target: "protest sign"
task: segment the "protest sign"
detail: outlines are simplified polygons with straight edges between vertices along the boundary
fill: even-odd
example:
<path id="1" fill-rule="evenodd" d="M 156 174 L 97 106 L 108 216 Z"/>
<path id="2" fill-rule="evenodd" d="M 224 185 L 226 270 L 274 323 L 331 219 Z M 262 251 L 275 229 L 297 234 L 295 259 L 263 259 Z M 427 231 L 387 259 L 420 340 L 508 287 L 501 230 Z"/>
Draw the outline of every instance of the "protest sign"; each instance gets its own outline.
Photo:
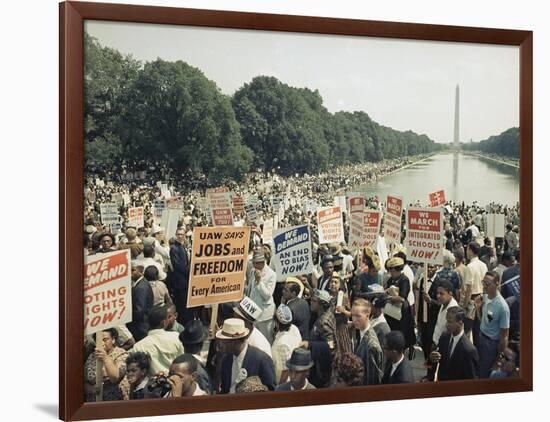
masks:
<path id="1" fill-rule="evenodd" d="M 126 206 L 130 204 L 131 203 L 131 199 L 129 194 L 123 194 L 123 204 Z"/>
<path id="2" fill-rule="evenodd" d="M 249 202 L 245 206 L 245 210 L 247 219 L 251 222 L 256 222 L 258 218 L 258 215 L 254 204 Z"/>
<path id="3" fill-rule="evenodd" d="M 119 223 L 120 217 L 118 213 L 118 205 L 114 203 L 106 203 L 104 204 L 100 204 L 101 222 L 105 225 L 111 225 Z"/>
<path id="4" fill-rule="evenodd" d="M 403 202 L 401 197 L 387 195 L 385 215 L 384 218 L 384 230 L 383 228 L 384 237 L 388 245 L 401 242 L 401 230 L 402 222 Z"/>
<path id="5" fill-rule="evenodd" d="M 313 266 L 311 244 L 311 236 L 308 224 L 280 229 L 275 231 L 273 236 L 274 246 L 273 261 L 277 275 L 284 279 L 290 276 L 305 274 L 312 272 Z"/>
<path id="6" fill-rule="evenodd" d="M 183 209 L 183 199 L 178 196 L 174 196 L 176 197 L 171 197 L 166 199 L 165 204 L 166 204 L 166 208 L 180 210 L 180 213 Z"/>
<path id="7" fill-rule="evenodd" d="M 354 250 L 361 249 L 364 243 L 364 218 L 365 200 L 363 196 L 350 196 L 349 199 L 350 221 L 350 226 L 348 244 L 349 247 Z"/>
<path id="8" fill-rule="evenodd" d="M 241 196 L 237 196 L 233 197 L 233 210 L 235 213 L 240 214 L 244 213 L 244 198 Z"/>
<path id="9" fill-rule="evenodd" d="M 160 225 L 161 223 L 162 214 L 165 208 L 165 201 L 160 199 L 154 201 L 152 212 L 153 214 L 153 219 L 155 224 Z"/>
<path id="10" fill-rule="evenodd" d="M 504 214 L 487 214 L 487 237 L 504 237 L 505 231 L 505 218 Z"/>
<path id="11" fill-rule="evenodd" d="M 347 212 L 346 196 L 345 195 L 343 196 L 335 196 L 334 199 L 333 204 L 334 202 L 334 206 L 339 206 L 342 212 Z"/>
<path id="12" fill-rule="evenodd" d="M 242 300 L 244 291 L 245 279 L 250 231 L 250 227 L 194 227 L 193 232 L 193 245 L 187 306 L 192 307 Z"/>
<path id="13" fill-rule="evenodd" d="M 127 226 L 130 227 L 139 228 L 144 227 L 144 206 L 140 207 L 128 208 L 128 222 Z"/>
<path id="14" fill-rule="evenodd" d="M 171 194 L 167 183 L 161 183 L 160 186 L 161 192 L 161 196 L 165 198 L 166 199 L 171 198 Z"/>
<path id="15" fill-rule="evenodd" d="M 364 246 L 373 247 L 377 239 L 380 232 L 381 218 L 382 211 L 365 209 L 363 217 L 364 219 Z"/>
<path id="16" fill-rule="evenodd" d="M 341 208 L 337 206 L 335 207 L 324 207 L 318 208 L 318 222 L 319 244 L 327 243 L 340 242 L 344 242 L 344 233 Z"/>
<path id="17" fill-rule="evenodd" d="M 169 238 L 174 236 L 177 229 L 178 223 L 181 216 L 182 209 L 176 208 L 165 208 L 162 213 L 161 221 L 161 225 L 165 230 L 166 237 Z"/>
<path id="18" fill-rule="evenodd" d="M 124 200 L 123 195 L 122 193 L 114 193 L 112 196 L 112 201 L 118 205 L 120 206 L 124 204 Z"/>
<path id="19" fill-rule="evenodd" d="M 98 254 L 85 256 L 84 269 L 84 336 L 113 327 L 125 324 L 132 321 L 130 250 L 124 250 L 108 253 Z"/>
<path id="20" fill-rule="evenodd" d="M 271 218 L 265 220 L 263 225 L 262 236 L 262 240 L 264 244 L 267 243 L 271 242 L 273 240 L 273 236 L 274 224 L 273 218 Z"/>
<path id="21" fill-rule="evenodd" d="M 407 254 L 407 258 L 414 262 L 442 265 L 443 261 L 444 236 L 443 233 L 443 214 L 441 209 L 412 207 L 407 210 L 407 237 L 406 242 Z"/>
<path id="22" fill-rule="evenodd" d="M 304 201 L 304 211 L 307 215 L 309 213 L 313 214 L 318 211 L 319 204 L 314 200 L 306 198 Z"/>
<path id="23" fill-rule="evenodd" d="M 212 217 L 212 222 L 214 226 L 233 226 L 233 217 L 232 213 L 231 208 L 225 208 L 223 209 L 211 209 Z"/>
<path id="24" fill-rule="evenodd" d="M 429 194 L 430 206 L 432 207 L 436 207 L 442 205 L 446 203 L 444 190 L 440 190 Z"/>
<path id="25" fill-rule="evenodd" d="M 232 194 L 227 187 L 221 187 L 219 188 L 213 188 L 207 189 L 206 193 L 210 203 L 210 207 L 213 226 L 228 226 L 233 225 L 232 204 Z"/>
<path id="26" fill-rule="evenodd" d="M 284 202 L 284 198 L 280 196 L 276 196 L 278 197 L 272 197 L 271 201 L 272 205 L 273 213 L 279 213 L 279 210 L 282 205 Z"/>

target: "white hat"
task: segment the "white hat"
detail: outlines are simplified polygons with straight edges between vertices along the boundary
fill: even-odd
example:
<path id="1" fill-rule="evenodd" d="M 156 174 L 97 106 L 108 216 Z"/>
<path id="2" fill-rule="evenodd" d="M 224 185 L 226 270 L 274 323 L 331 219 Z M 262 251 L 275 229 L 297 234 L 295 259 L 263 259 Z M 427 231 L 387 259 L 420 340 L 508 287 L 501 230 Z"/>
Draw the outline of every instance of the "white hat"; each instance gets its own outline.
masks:
<path id="1" fill-rule="evenodd" d="M 235 339 L 240 339 L 246 337 L 249 333 L 249 329 L 245 327 L 244 321 L 240 319 L 236 318 L 230 318 L 224 321 L 222 329 L 216 333 L 216 338 L 221 339 L 226 339 L 230 340 Z"/>
<path id="2" fill-rule="evenodd" d="M 233 308 L 234 312 L 248 320 L 252 321 L 252 322 L 256 321 L 261 314 L 262 310 L 253 300 L 246 296 L 244 297 L 237 307 Z"/>
<path id="3" fill-rule="evenodd" d="M 153 235 L 164 231 L 164 228 L 157 225 L 153 225 L 152 235 L 153 233 Z"/>

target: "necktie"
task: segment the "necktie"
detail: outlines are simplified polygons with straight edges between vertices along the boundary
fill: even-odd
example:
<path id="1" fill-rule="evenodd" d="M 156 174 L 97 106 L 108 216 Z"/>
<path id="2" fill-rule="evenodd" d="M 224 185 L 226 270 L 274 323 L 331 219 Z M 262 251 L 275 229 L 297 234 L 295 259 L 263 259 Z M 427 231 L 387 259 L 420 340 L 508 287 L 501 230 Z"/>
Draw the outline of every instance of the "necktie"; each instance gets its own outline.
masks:
<path id="1" fill-rule="evenodd" d="M 355 351 L 356 351 L 359 346 L 361 339 L 361 335 L 359 330 L 356 330 L 356 332 Z"/>
<path id="2" fill-rule="evenodd" d="M 454 338 L 452 335 L 451 338 L 449 346 L 449 357 L 451 356 L 453 351 Z"/>

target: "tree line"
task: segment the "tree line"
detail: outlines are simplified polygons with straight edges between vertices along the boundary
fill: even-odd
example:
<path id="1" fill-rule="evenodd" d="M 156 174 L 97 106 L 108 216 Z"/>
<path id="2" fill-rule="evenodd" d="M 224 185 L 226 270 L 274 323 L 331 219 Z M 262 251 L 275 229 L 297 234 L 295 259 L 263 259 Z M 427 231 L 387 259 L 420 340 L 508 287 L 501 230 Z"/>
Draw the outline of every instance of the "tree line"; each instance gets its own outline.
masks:
<path id="1" fill-rule="evenodd" d="M 473 142 L 461 145 L 464 150 L 478 151 L 518 159 L 519 159 L 520 145 L 520 136 L 518 127 L 513 127 L 498 135 L 492 136 L 479 142 Z"/>
<path id="2" fill-rule="evenodd" d="M 258 76 L 242 86 L 231 96 L 224 95 L 215 83 L 207 78 L 201 70 L 181 61 L 171 62 L 159 59 L 143 63 L 114 49 L 102 46 L 96 39 L 85 34 L 85 154 L 87 166 L 98 163 L 109 164 L 123 158 L 161 160 L 178 170 L 186 169 L 197 174 L 204 174 L 212 180 L 239 179 L 249 171 L 259 169 L 269 171 L 276 169 L 282 175 L 324 172 L 335 166 L 434 152 L 443 148 L 427 137 L 410 131 L 400 131 L 378 124 L 363 111 L 330 113 L 323 105 L 323 99 L 317 90 L 292 87 L 272 77 Z"/>

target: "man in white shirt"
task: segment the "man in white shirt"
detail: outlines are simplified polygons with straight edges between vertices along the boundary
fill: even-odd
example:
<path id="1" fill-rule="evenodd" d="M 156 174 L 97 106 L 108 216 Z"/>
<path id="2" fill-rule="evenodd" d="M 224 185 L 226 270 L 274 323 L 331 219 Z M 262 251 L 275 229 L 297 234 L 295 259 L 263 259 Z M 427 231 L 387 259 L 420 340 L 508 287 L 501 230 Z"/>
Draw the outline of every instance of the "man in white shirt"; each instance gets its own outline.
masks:
<path id="1" fill-rule="evenodd" d="M 292 312 L 288 306 L 281 304 L 278 308 L 275 315 L 276 320 L 277 332 L 272 347 L 272 355 L 275 369 L 276 383 L 281 384 L 288 381 L 288 374 L 286 364 L 290 358 L 292 353 L 300 344 L 302 340 L 300 333 L 297 327 L 292 324 Z"/>
<path id="2" fill-rule="evenodd" d="M 468 244 L 467 251 L 467 257 L 469 261 L 464 273 L 464 285 L 465 293 L 461 305 L 466 311 L 466 320 L 464 329 L 467 335 L 471 331 L 473 331 L 474 345 L 477 344 L 477 337 L 479 334 L 479 320 L 475 316 L 475 308 L 474 299 L 478 296 L 483 293 L 483 279 L 488 269 L 486 265 L 479 259 L 479 255 L 481 247 L 477 242 L 472 241 Z"/>
<path id="3" fill-rule="evenodd" d="M 276 274 L 266 263 L 265 257 L 263 251 L 256 251 L 253 256 L 252 262 L 254 270 L 250 278 L 247 279 L 247 283 L 250 288 L 249 293 L 249 298 L 253 301 L 262 309 L 262 313 L 258 317 L 254 325 L 266 338 L 270 344 L 273 342 L 273 317 L 275 310 L 275 305 L 273 295 L 276 285 Z"/>
<path id="4" fill-rule="evenodd" d="M 160 372 L 168 373 L 170 367 L 175 358 L 184 353 L 184 349 L 179 339 L 179 334 L 176 332 L 166 331 L 167 321 L 167 306 L 157 306 L 150 309 L 148 321 L 149 321 L 150 329 L 147 336 L 136 343 L 130 352 L 144 352 L 150 354 L 151 360 L 150 375 L 154 375 Z"/>
<path id="5" fill-rule="evenodd" d="M 452 307 L 458 306 L 458 304 L 454 298 L 452 294 L 453 288 L 452 284 L 447 280 L 443 280 L 437 287 L 437 300 L 440 305 L 433 336 L 433 343 L 437 345 L 441 336 L 446 330 L 447 318 L 446 320 L 447 310 Z"/>

